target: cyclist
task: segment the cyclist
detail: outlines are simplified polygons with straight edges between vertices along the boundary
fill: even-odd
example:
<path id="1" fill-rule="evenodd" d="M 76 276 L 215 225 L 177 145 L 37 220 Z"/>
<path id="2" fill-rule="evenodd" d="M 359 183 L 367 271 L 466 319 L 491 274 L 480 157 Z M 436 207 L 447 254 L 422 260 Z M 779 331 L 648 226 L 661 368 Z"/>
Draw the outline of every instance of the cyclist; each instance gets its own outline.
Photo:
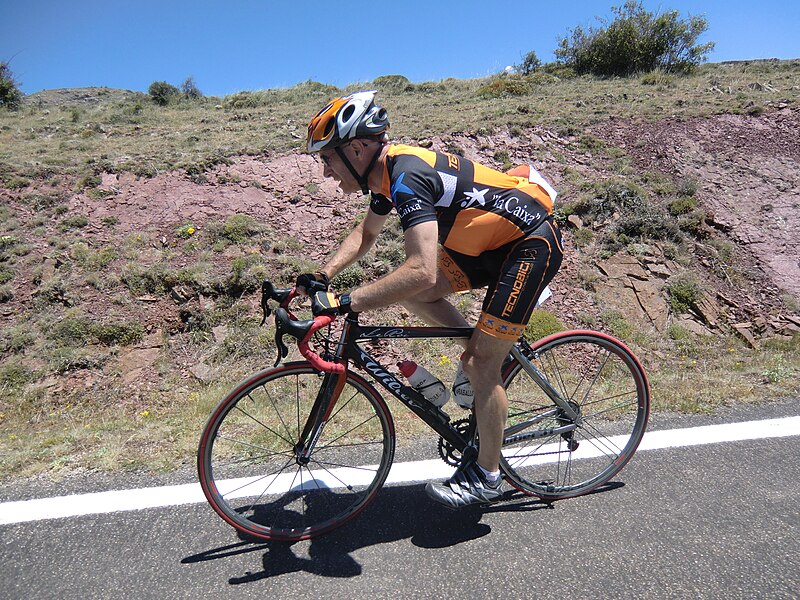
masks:
<path id="1" fill-rule="evenodd" d="M 307 151 L 320 154 L 325 176 L 334 178 L 345 194 L 360 192 L 371 197 L 369 211 L 318 273 L 299 275 L 296 285 L 313 295 L 312 308 L 315 314 L 343 314 L 377 309 L 398 302 L 430 324 L 451 327 L 468 327 L 464 316 L 444 298 L 453 292 L 488 286 L 479 320 L 462 356 L 463 370 L 472 387 L 480 444 L 477 462 L 460 465 L 453 477 L 441 484 L 429 483 L 425 490 L 434 499 L 452 508 L 495 500 L 502 497 L 499 460 L 508 407 L 507 397 L 501 381 L 501 367 L 515 340 L 521 335 L 542 291 L 560 268 L 563 242 L 552 214 L 555 192 L 533 167 L 522 167 L 505 174 L 456 155 L 389 143 L 386 132 L 389 126 L 387 110 L 375 103 L 375 91 L 362 91 L 331 101 L 309 122 Z M 399 214 L 404 234 L 406 261 L 384 277 L 338 296 L 327 292 L 329 280 L 370 251 L 392 208 Z"/>

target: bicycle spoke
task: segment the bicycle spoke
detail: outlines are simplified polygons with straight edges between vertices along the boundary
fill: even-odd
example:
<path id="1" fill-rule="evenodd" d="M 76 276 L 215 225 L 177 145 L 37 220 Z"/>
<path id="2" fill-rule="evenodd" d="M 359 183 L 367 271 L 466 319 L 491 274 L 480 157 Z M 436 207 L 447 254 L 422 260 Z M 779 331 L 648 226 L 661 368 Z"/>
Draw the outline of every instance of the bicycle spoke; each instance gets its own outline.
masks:
<path id="1" fill-rule="evenodd" d="M 505 462 L 508 481 L 523 491 L 552 499 L 583 494 L 607 481 L 630 459 L 644 432 L 649 400 L 646 380 L 636 361 L 625 348 L 607 336 L 586 332 L 567 332 L 549 339 L 547 343 L 536 349 L 534 366 L 538 368 L 548 385 L 569 403 L 576 417 L 562 408 L 547 405 L 532 409 L 536 399 L 548 396 L 535 379 L 520 367 L 508 373 L 506 383 L 509 405 L 509 432 L 504 443 L 502 466 Z M 564 427 L 575 423 L 578 427 L 564 431 Z M 551 411 L 550 419 L 543 416 L 547 410 Z M 531 437 L 540 432 L 543 437 Z"/>
<path id="2" fill-rule="evenodd" d="M 280 456 L 286 456 L 288 453 L 272 451 L 260 445 L 257 445 L 232 438 L 225 436 L 218 436 L 217 438 L 218 440 L 227 441 L 231 443 L 266 452 L 266 456 L 271 456 L 275 455 Z"/>
<path id="3" fill-rule="evenodd" d="M 298 453 L 294 431 L 301 432 L 320 391 L 321 381 L 316 371 L 305 364 L 294 364 L 267 371 L 225 400 L 206 428 L 201 446 L 201 484 L 212 507 L 237 529 L 263 539 L 299 540 L 323 533 L 343 523 L 362 510 L 376 494 L 389 472 L 394 448 L 391 421 L 382 399 L 362 378 L 348 374 L 335 408 L 325 427 L 317 434 L 316 447 L 306 448 L 307 455 Z"/>
<path id="4" fill-rule="evenodd" d="M 288 439 L 283 439 L 288 443 L 292 443 L 290 440 L 294 437 L 288 426 L 285 422 L 282 415 L 282 411 L 277 407 L 276 402 L 272 397 L 271 393 L 265 388 L 261 388 L 263 393 L 266 395 L 272 407 L 273 412 L 277 417 L 286 432 Z M 299 412 L 299 380 L 295 379 L 295 404 L 298 408 Z M 299 425 L 296 432 L 300 431 Z"/>
<path id="5" fill-rule="evenodd" d="M 267 426 L 237 405 L 235 409 L 243 414 L 252 420 L 256 423 L 260 425 L 266 430 L 280 438 L 287 443 L 291 444 L 292 443 L 289 439 L 285 438 L 271 428 Z M 291 435 L 287 429 L 286 428 L 287 434 Z M 248 398 L 252 399 L 248 394 Z"/>
<path id="6" fill-rule="evenodd" d="M 324 448 L 333 444 L 340 439 L 352 433 L 366 424 L 376 418 L 376 416 L 372 415 L 357 425 L 346 431 L 326 444 L 321 447 Z"/>
<path id="7" fill-rule="evenodd" d="M 228 490 L 224 496 L 231 496 L 236 492 L 257 482 L 268 478 L 273 477 L 272 481 L 268 484 L 264 491 L 259 497 L 259 499 L 274 482 L 277 478 L 280 473 L 290 464 L 291 464 L 292 460 L 288 460 L 284 465 L 277 470 L 273 472 L 258 478 L 253 481 L 249 481 L 236 488 L 232 490 Z"/>

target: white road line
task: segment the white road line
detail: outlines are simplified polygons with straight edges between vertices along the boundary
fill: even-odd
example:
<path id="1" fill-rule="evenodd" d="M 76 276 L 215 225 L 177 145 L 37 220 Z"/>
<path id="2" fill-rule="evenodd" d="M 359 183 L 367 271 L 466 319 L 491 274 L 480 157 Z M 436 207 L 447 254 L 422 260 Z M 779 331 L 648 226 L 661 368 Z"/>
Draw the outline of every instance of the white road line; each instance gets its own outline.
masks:
<path id="1" fill-rule="evenodd" d="M 111 491 L 0 503 L 0 525 L 69 517 L 200 503 L 206 501 L 198 483 L 180 485 Z M 644 451 L 749 440 L 795 436 L 800 435 L 800 416 L 785 418 L 647 432 L 637 451 Z M 416 482 L 449 477 L 453 469 L 437 459 L 424 461 L 394 464 L 387 480 L 391 484 Z M 242 485 L 243 479 L 229 483 L 231 487 Z"/>

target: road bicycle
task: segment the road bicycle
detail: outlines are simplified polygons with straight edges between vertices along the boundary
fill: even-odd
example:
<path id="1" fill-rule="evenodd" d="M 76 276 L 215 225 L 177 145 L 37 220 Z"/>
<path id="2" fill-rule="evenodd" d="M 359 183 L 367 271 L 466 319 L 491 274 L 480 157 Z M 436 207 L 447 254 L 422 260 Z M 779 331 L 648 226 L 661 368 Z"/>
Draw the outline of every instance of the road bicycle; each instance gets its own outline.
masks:
<path id="1" fill-rule="evenodd" d="M 298 320 L 290 309 L 295 289 L 277 289 L 268 280 L 261 286 L 264 321 L 271 312 L 269 300 L 281 304 L 275 311 L 275 342 L 279 353 L 275 366 L 250 376 L 234 388 L 213 411 L 202 434 L 198 452 L 198 474 L 204 494 L 215 511 L 239 532 L 258 539 L 296 541 L 328 533 L 361 513 L 375 497 L 389 475 L 395 453 L 395 427 L 388 407 L 375 383 L 407 407 L 439 435 L 438 452 L 449 465 L 476 458 L 479 444 L 474 413 L 455 421 L 366 352 L 362 344 L 377 340 L 470 337 L 473 328 L 373 326 L 360 324 L 357 313 L 346 316 L 336 340 L 330 332 L 335 317 L 319 316 L 311 320 Z M 631 459 L 644 434 L 649 415 L 650 395 L 647 377 L 639 361 L 625 345 L 607 334 L 575 329 L 551 335 L 531 345 L 519 338 L 503 365 L 502 378 L 510 403 L 502 450 L 501 471 L 506 482 L 524 494 L 551 501 L 585 494 L 608 482 Z M 279 364 L 288 356 L 284 336 L 295 338 L 304 361 Z M 353 364 L 373 382 L 352 369 Z"/>

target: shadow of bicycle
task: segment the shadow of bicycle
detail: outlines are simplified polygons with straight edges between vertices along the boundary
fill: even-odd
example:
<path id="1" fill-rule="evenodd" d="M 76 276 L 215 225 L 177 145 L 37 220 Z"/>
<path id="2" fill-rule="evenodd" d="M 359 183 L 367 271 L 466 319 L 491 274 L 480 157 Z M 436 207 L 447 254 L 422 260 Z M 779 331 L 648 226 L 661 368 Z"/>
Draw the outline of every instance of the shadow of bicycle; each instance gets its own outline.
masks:
<path id="1" fill-rule="evenodd" d="M 508 492 L 502 502 L 488 506 L 451 510 L 432 502 L 424 492 L 424 483 L 410 486 L 390 486 L 382 489 L 373 503 L 351 522 L 331 533 L 299 544 L 308 544 L 307 557 L 295 553 L 295 542 L 261 541 L 240 536 L 241 542 L 213 549 L 184 558 L 181 562 L 185 564 L 221 559 L 252 552 L 263 552 L 263 570 L 229 578 L 229 583 L 235 585 L 247 583 L 295 572 L 306 572 L 320 576 L 342 578 L 358 576 L 362 573 L 362 567 L 350 554 L 365 547 L 408 539 L 416 546 L 426 548 L 446 548 L 477 539 L 491 533 L 490 526 L 481 522 L 483 515 L 491 513 L 527 512 L 554 508 L 554 504 L 515 492 Z M 622 487 L 623 483 L 611 482 L 591 493 L 602 493 Z"/>

